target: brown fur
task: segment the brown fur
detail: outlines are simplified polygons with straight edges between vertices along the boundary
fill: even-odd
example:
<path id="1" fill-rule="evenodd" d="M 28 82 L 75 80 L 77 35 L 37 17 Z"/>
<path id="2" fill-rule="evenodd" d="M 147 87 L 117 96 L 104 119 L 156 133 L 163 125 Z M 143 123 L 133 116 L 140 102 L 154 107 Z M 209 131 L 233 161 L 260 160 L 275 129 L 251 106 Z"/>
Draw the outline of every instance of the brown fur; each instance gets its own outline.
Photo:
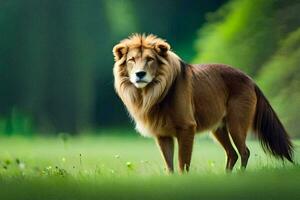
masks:
<path id="1" fill-rule="evenodd" d="M 171 51 L 169 44 L 153 35 L 148 36 L 135 34 L 116 45 L 113 50 L 115 58 L 114 73 L 116 91 L 124 103 L 135 122 L 138 130 L 143 135 L 150 136 L 155 138 L 164 158 L 169 171 L 173 171 L 174 138 L 178 139 L 179 168 L 181 172 L 189 169 L 195 133 L 210 130 L 225 149 L 227 156 L 226 170 L 232 170 L 238 157 L 230 140 L 230 136 L 241 157 L 241 164 L 245 169 L 250 153 L 245 142 L 248 130 L 253 127 L 267 148 L 275 155 L 292 161 L 292 148 L 290 140 L 283 127 L 268 103 L 250 77 L 238 70 L 226 65 L 218 64 L 191 65 L 183 63 L 179 57 Z M 138 62 L 143 63 L 144 69 L 155 77 L 145 88 L 136 88 L 130 81 L 129 75 L 140 66 Z M 156 58 L 151 64 L 147 64 L 148 56 Z M 129 64 L 131 57 L 136 60 L 134 64 Z"/>

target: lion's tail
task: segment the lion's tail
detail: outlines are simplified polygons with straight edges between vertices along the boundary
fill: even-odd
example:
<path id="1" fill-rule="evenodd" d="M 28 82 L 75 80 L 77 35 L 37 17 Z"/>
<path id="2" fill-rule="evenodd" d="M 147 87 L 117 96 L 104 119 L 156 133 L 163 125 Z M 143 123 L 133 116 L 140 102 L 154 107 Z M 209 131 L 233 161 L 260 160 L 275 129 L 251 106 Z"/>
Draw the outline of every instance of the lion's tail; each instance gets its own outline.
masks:
<path id="1" fill-rule="evenodd" d="M 257 100 L 256 111 L 254 121 L 253 128 L 258 137 L 261 142 L 264 151 L 269 151 L 273 155 L 278 158 L 283 159 L 285 158 L 291 162 L 293 162 L 293 146 L 289 137 L 284 127 L 280 121 L 277 115 L 264 95 L 260 89 L 255 85 L 255 89 Z"/>

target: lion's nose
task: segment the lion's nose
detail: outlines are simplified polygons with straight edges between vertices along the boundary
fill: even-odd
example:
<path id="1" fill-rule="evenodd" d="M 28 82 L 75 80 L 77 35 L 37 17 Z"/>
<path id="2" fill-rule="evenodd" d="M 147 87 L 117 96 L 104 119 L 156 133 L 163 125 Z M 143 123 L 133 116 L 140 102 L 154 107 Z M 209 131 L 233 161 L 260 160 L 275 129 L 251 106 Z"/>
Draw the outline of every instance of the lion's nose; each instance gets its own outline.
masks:
<path id="1" fill-rule="evenodd" d="M 140 79 L 142 79 L 146 74 L 146 72 L 144 71 L 138 71 L 140 72 L 136 72 L 136 76 Z"/>

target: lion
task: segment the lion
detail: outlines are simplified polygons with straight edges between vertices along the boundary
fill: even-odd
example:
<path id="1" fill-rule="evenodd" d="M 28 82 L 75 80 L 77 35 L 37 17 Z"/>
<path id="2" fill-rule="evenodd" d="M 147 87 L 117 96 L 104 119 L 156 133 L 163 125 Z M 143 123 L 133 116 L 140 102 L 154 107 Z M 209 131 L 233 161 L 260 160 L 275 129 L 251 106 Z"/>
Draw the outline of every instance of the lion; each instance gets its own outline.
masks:
<path id="1" fill-rule="evenodd" d="M 238 155 L 232 143 L 234 144 L 241 158 L 241 168 L 245 170 L 250 155 L 250 151 L 246 144 L 247 134 L 250 128 L 260 139 L 263 149 L 268 151 L 277 158 L 286 159 L 293 163 L 293 147 L 290 138 L 282 124 L 266 98 L 251 78 L 241 71 L 225 64 L 204 64 L 194 65 L 185 63 L 181 58 L 172 51 L 170 45 L 164 40 L 152 35 L 134 34 L 114 46 L 113 53 L 115 62 L 113 70 L 115 90 L 135 122 L 137 131 L 144 136 L 155 138 L 165 162 L 167 170 L 172 173 L 174 169 L 173 163 L 174 145 L 174 139 L 177 139 L 178 145 L 179 172 L 189 172 L 195 134 L 204 131 L 211 131 L 213 135 L 225 150 L 227 157 L 226 170 L 230 172 L 234 167 L 238 159 Z"/>

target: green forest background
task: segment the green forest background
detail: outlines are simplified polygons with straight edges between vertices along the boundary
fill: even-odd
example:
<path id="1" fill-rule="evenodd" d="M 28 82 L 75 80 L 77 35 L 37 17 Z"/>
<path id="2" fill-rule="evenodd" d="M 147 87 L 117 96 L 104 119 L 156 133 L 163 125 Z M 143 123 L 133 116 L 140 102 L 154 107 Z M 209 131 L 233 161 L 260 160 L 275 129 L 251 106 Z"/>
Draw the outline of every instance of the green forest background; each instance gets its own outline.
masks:
<path id="1" fill-rule="evenodd" d="M 268 98 L 290 134 L 299 137 L 300 93 L 300 0 L 212 0 L 208 1 L 176 0 L 72 0 L 1 0 L 0 5 L 0 134 L 13 135 L 11 134 L 54 133 L 66 132 L 73 134 L 88 130 L 128 127 L 132 125 L 122 104 L 114 92 L 112 70 L 113 64 L 112 47 L 122 39 L 135 32 L 156 34 L 169 42 L 176 53 L 189 63 L 225 63 L 241 69 L 255 79 Z"/>

